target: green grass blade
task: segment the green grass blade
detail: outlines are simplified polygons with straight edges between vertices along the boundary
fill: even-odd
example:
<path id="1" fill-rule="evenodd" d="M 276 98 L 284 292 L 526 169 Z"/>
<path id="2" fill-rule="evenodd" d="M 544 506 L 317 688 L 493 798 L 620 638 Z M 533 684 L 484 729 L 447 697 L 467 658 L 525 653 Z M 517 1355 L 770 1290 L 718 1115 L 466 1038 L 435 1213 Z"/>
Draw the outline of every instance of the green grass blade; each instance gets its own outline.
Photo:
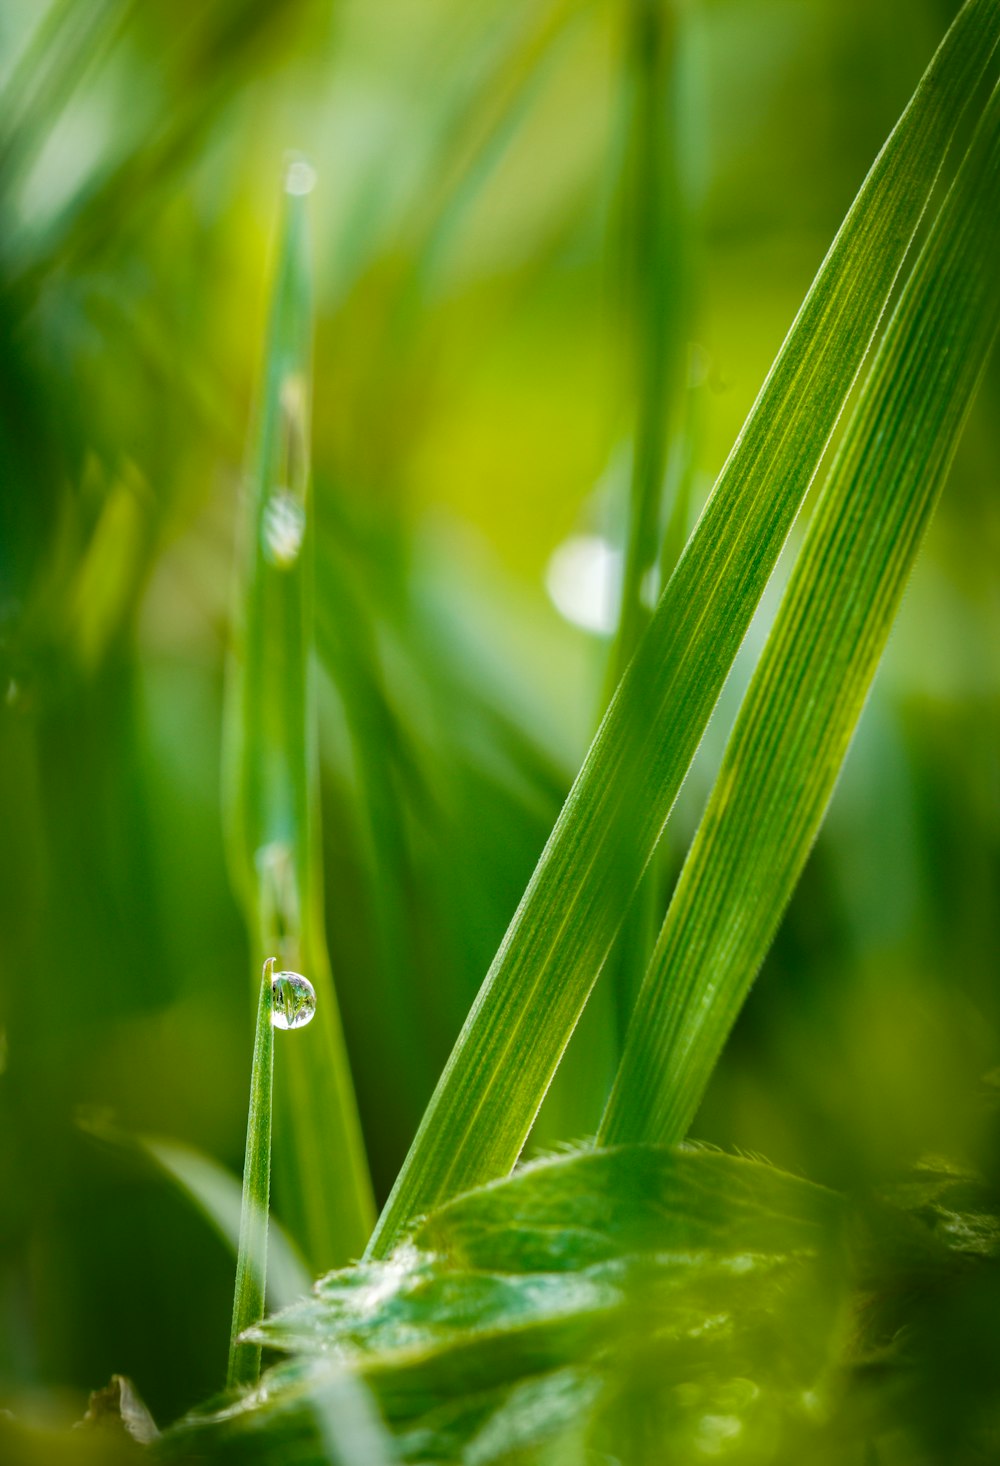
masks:
<path id="1" fill-rule="evenodd" d="M 328 1466 L 389 1466 L 398 1459 L 391 1440 L 370 1392 L 363 1381 L 345 1369 L 331 1377 L 313 1393 L 312 1410 L 317 1422 L 322 1446 Z"/>
<path id="2" fill-rule="evenodd" d="M 1000 322 L 996 261 L 1000 253 L 1000 93 L 998 89 L 902 295 L 858 401 L 730 741 L 716 784 L 675 893 L 642 989 L 599 1139 L 611 1144 L 640 1139 L 677 1140 L 690 1124 L 719 1054 L 773 938 L 822 821 Z"/>
<path id="3" fill-rule="evenodd" d="M 259 1378 L 261 1351 L 258 1344 L 237 1342 L 243 1331 L 263 1317 L 266 1280 L 271 1148 L 274 1031 L 271 1020 L 274 959 L 270 957 L 263 966 L 257 1012 L 244 1168 L 238 1254 L 226 1385 L 232 1388 L 255 1384 Z"/>
<path id="4" fill-rule="evenodd" d="M 440 1080 L 369 1247 L 372 1255 L 383 1255 L 408 1220 L 454 1192 L 509 1170 L 516 1158 L 658 838 L 773 566 L 869 348 L 966 100 L 986 70 L 1000 26 L 997 0 L 970 0 L 958 17 L 856 198 L 789 334 L 614 699 Z"/>
<path id="5" fill-rule="evenodd" d="M 637 405 L 617 630 L 609 659 L 604 710 L 631 659 L 651 616 L 653 586 L 660 583 L 661 524 L 665 502 L 669 434 L 675 419 L 685 338 L 689 212 L 681 183 L 683 65 L 686 51 L 682 29 L 686 22 L 675 0 L 630 0 L 627 9 L 627 61 L 625 79 L 629 102 L 624 179 L 624 260 L 630 353 L 632 357 Z M 617 1046 L 621 1052 L 633 1003 L 648 961 L 662 910 L 660 855 L 651 867 L 633 901 L 607 963 L 614 1004 Z"/>
<path id="6" fill-rule="evenodd" d="M 8 192 L 12 178 L 39 151 L 75 89 L 110 50 L 133 10 L 133 0 L 95 0 L 84 7 L 71 0 L 60 0 L 45 11 L 0 95 L 0 197 Z"/>
<path id="7" fill-rule="evenodd" d="M 104 1119 L 78 1118 L 77 1124 L 87 1134 L 118 1151 L 149 1162 L 192 1204 L 236 1257 L 238 1253 L 242 1210 L 242 1189 L 240 1181 L 223 1165 L 194 1147 L 167 1137 L 125 1132 Z M 268 1256 L 266 1282 L 266 1301 L 270 1308 L 282 1308 L 309 1292 L 312 1279 L 295 1247 L 279 1224 L 271 1217 L 268 1228 Z"/>
<path id="8" fill-rule="evenodd" d="M 310 279 L 306 243 L 306 197 L 312 182 L 307 164 L 290 165 L 249 507 L 250 530 L 243 601 L 243 628 L 231 685 L 227 737 L 228 828 L 231 863 L 248 922 L 255 961 L 274 953 L 281 967 L 305 973 L 317 991 L 317 1017 L 282 1067 L 274 1100 L 282 1138 L 275 1178 L 279 1212 L 317 1270 L 341 1263 L 364 1247 L 374 1213 L 369 1179 L 325 940 L 319 843 L 317 762 L 313 678 L 312 547 L 313 534 L 309 454 L 311 343 Z"/>
<path id="9" fill-rule="evenodd" d="M 661 515 L 672 402 L 679 380 L 684 339 L 685 251 L 685 216 L 680 177 L 680 72 L 683 54 L 680 8 L 671 0 L 630 0 L 628 7 L 628 86 L 631 92 L 625 180 L 625 253 L 630 332 L 638 410 L 635 433 L 618 628 L 611 654 L 609 697 L 619 682 L 651 615 L 648 587 L 659 561 Z"/>

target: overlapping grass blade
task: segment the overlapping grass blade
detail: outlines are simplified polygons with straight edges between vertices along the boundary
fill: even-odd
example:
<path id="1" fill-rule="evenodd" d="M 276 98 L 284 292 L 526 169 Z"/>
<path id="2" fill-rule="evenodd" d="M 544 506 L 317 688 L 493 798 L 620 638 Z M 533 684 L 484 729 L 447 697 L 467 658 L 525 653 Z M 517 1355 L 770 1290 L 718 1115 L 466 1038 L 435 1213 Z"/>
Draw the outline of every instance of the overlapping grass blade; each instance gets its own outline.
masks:
<path id="1" fill-rule="evenodd" d="M 317 1017 L 290 1048 L 276 1087 L 276 1116 L 281 1138 L 275 1173 L 279 1212 L 315 1268 L 333 1265 L 361 1251 L 373 1216 L 370 1186 L 325 940 L 318 833 L 318 796 L 313 696 L 312 521 L 309 456 L 311 318 L 305 208 L 312 172 L 297 160 L 288 169 L 284 216 L 249 506 L 249 534 L 243 598 L 243 624 L 230 691 L 226 767 L 230 856 L 251 935 L 255 972 L 266 956 L 275 955 L 281 968 L 304 972 L 317 992 Z"/>
<path id="2" fill-rule="evenodd" d="M 967 100 L 985 73 L 1000 29 L 997 0 L 969 0 L 954 23 L 907 108 L 876 161 L 812 286 L 606 716 L 436 1090 L 370 1245 L 370 1254 L 382 1256 L 406 1221 L 455 1191 L 509 1170 L 515 1160 L 657 840 L 775 561 L 863 362 Z"/>
<path id="3" fill-rule="evenodd" d="M 608 1144 L 637 1139 L 677 1140 L 683 1136 L 697 1108 L 716 1060 L 772 940 L 820 826 L 1000 322 L 1000 292 L 995 269 L 1000 250 L 1000 88 L 990 99 L 979 131 L 916 264 L 875 358 L 826 484 L 760 664 L 755 673 L 647 972 L 600 1135 Z"/>

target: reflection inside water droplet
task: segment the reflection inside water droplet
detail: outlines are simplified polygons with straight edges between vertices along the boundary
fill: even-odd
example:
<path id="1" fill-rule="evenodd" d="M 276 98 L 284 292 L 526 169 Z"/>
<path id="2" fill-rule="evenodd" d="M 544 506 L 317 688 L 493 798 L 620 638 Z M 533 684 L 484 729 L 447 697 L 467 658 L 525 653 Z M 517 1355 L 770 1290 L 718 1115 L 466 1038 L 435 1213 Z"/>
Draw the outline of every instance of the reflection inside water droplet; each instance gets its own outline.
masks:
<path id="1" fill-rule="evenodd" d="M 280 568 L 287 568 L 294 564 L 300 552 L 304 537 L 306 524 L 305 509 L 300 500 L 286 489 L 278 489 L 269 498 L 264 508 L 262 523 L 264 549 L 268 559 Z"/>
<path id="2" fill-rule="evenodd" d="M 289 971 L 275 973 L 272 980 L 272 1010 L 271 1017 L 273 1026 L 285 1030 L 300 1028 L 308 1024 L 313 1018 L 316 1008 L 316 997 L 312 984 L 300 974 Z"/>

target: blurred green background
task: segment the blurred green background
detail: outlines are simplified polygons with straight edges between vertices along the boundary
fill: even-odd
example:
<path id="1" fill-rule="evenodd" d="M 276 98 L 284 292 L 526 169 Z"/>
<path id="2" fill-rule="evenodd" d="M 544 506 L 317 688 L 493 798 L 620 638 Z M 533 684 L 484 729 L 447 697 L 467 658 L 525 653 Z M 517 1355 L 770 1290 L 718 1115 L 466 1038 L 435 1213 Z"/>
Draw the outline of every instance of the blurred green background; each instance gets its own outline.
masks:
<path id="1" fill-rule="evenodd" d="M 330 948 L 376 1189 L 383 1198 L 599 718 L 614 611 L 604 582 L 620 550 L 636 404 L 636 309 L 629 285 L 629 129 L 636 88 L 632 40 L 646 0 L 212 0 L 197 6 L 123 0 L 6 0 L 0 21 L 0 1408 L 69 1419 L 113 1370 L 130 1374 L 161 1423 L 215 1389 L 224 1374 L 234 1261 L 205 1223 L 159 1176 L 79 1131 L 80 1113 L 193 1144 L 239 1173 L 253 1022 L 246 940 L 225 872 L 220 821 L 220 728 L 244 447 L 260 363 L 283 157 L 300 148 L 317 168 L 312 220 L 318 308 L 314 426 L 324 839 Z M 1000 950 L 1000 382 L 995 368 L 984 388 L 819 846 L 706 1099 L 694 1133 L 839 1186 L 864 1189 L 928 1152 L 992 1165 L 987 1093 L 1000 1058 L 997 969 Z M 692 0 L 662 7 L 673 49 L 668 101 L 678 169 L 667 222 L 679 273 L 670 284 L 685 346 L 668 479 L 695 517 L 836 227 L 957 6 L 946 0 Z M 538 1122 L 537 1146 L 584 1136 L 597 1122 L 613 1059 L 613 1007 L 599 988 Z M 773 601 L 768 597 L 683 794 L 666 843 L 675 868 L 701 807 Z"/>

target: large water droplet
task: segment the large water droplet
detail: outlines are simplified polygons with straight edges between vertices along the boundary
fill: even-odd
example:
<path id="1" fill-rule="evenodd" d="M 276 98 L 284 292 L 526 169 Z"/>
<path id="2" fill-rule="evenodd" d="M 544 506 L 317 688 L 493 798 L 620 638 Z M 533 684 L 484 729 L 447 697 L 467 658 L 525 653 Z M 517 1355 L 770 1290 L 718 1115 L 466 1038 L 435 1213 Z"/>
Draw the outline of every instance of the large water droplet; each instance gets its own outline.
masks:
<path id="1" fill-rule="evenodd" d="M 270 561 L 282 569 L 289 568 L 295 563 L 302 546 L 306 525 L 306 515 L 304 507 L 298 498 L 286 489 L 278 489 L 268 499 L 263 511 L 262 526 L 265 553 Z"/>
<path id="2" fill-rule="evenodd" d="M 312 984 L 300 974 L 288 970 L 275 973 L 272 979 L 272 1023 L 274 1027 L 286 1030 L 300 1028 L 308 1024 L 314 1016 L 316 1008 L 316 997 Z"/>

